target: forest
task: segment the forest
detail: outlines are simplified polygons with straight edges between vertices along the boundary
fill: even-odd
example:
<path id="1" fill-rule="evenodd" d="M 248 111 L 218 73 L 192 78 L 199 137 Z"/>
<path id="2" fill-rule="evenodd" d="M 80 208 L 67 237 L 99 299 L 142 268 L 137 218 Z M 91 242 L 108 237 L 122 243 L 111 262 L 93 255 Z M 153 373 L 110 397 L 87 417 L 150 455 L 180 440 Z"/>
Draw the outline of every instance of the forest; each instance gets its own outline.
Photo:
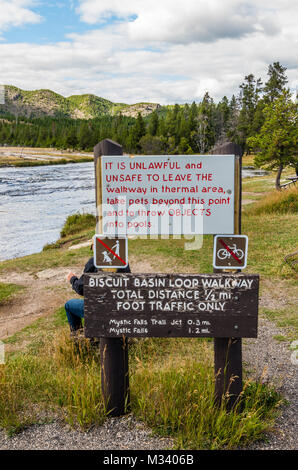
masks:
<path id="1" fill-rule="evenodd" d="M 281 143 L 290 160 L 283 163 L 291 163 L 297 154 L 297 104 L 293 100 L 287 84 L 286 68 L 278 62 L 274 62 L 267 70 L 267 80 L 264 84 L 252 74 L 247 75 L 239 87 L 238 93 L 228 99 L 225 95 L 217 104 L 207 91 L 200 103 L 168 105 L 159 108 L 145 118 L 139 113 L 137 118 L 127 117 L 120 114 L 115 116 L 107 115 L 89 120 L 51 117 L 33 118 L 18 117 L 10 115 L 0 116 L 0 145 L 38 147 L 92 151 L 94 146 L 102 139 L 109 138 L 120 143 L 123 147 L 125 152 L 147 154 L 205 154 L 215 146 L 226 141 L 231 141 L 240 145 L 245 153 L 253 150 L 262 151 L 262 146 L 266 146 L 267 155 L 270 142 L 264 143 L 266 135 L 271 132 L 270 127 L 280 124 L 280 119 L 284 119 L 282 126 L 286 132 L 285 139 L 291 141 L 291 148 Z M 275 115 L 275 124 L 271 122 Z"/>

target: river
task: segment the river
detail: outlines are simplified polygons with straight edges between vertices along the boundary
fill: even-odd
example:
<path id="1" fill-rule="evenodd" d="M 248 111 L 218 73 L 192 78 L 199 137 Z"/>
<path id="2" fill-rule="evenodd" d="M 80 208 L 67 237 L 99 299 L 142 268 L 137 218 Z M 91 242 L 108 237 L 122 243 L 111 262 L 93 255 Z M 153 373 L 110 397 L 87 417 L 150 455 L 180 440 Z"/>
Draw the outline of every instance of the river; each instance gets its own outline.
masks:
<path id="1" fill-rule="evenodd" d="M 40 252 L 45 244 L 53 242 L 59 238 L 61 229 L 68 215 L 75 213 L 95 213 L 94 164 L 88 163 L 18 168 L 8 167 L 0 169 L 0 260 L 10 259 Z M 243 169 L 243 177 L 255 176 L 257 173 L 253 170 Z"/>
<path id="2" fill-rule="evenodd" d="M 0 228 L 1 232 L 0 243 L 0 260 L 23 256 L 41 251 L 44 245 L 56 241 L 59 237 L 60 231 L 68 215 L 78 212 L 88 212 L 95 213 L 94 192 L 94 164 L 90 163 L 18 168 L 0 168 Z"/>

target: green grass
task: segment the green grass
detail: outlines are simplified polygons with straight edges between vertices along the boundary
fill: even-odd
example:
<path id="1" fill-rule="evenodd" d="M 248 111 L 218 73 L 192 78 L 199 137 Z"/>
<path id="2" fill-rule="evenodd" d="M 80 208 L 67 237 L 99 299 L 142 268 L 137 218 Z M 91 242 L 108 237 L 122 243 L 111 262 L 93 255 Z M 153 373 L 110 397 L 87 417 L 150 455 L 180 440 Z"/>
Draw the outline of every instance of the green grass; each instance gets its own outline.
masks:
<path id="1" fill-rule="evenodd" d="M 245 178 L 242 182 L 242 188 L 244 192 L 261 193 L 265 196 L 265 193 L 272 192 L 275 188 L 275 180 L 276 172 L 270 172 L 270 174 L 261 177 L 259 176 L 249 178 Z M 289 166 L 284 169 L 282 173 L 281 184 L 288 181 L 285 179 L 293 174 L 293 168 Z"/>
<path id="2" fill-rule="evenodd" d="M 275 181 L 273 176 L 262 176 L 264 177 L 246 178 L 242 183 L 242 187 L 243 191 L 248 192 L 257 192 L 266 193 L 271 190 L 271 191 L 274 189 Z"/>
<path id="3" fill-rule="evenodd" d="M 277 277 L 293 279 L 293 272 L 284 259 L 287 254 L 292 253 L 297 245 L 297 240 L 295 227 L 296 223 L 296 216 L 292 214 L 283 215 L 279 214 L 265 214 L 261 216 L 247 214 L 243 218 L 243 233 L 247 234 L 249 238 L 248 253 L 248 265 L 249 271 L 253 271 L 264 275 L 270 278 Z"/>
<path id="4" fill-rule="evenodd" d="M 269 386 L 246 381 L 242 398 L 243 410 L 240 414 L 237 409 L 229 412 L 222 406 L 214 405 L 214 382 L 212 341 L 203 339 L 148 338 L 135 341 L 130 347 L 130 374 L 131 406 L 134 414 L 149 425 L 157 435 L 174 437 L 175 448 L 184 449 L 223 449 L 238 448 L 262 437 L 272 426 L 281 401 L 280 396 Z M 92 351 L 88 340 L 83 340 L 78 348 L 70 341 L 64 308 L 60 308 L 52 317 L 40 319 L 32 325 L 5 342 L 10 347 L 21 341 L 27 345 L 22 350 L 9 353 L 5 365 L 0 366 L 0 426 L 11 435 L 34 423 L 47 422 L 59 417 L 74 427 L 85 429 L 102 424 L 106 417 L 101 391 L 100 378 L 100 360 L 98 352 Z"/>
<path id="5" fill-rule="evenodd" d="M 90 248 L 86 247 L 79 250 L 67 251 L 69 250 L 49 250 L 24 257 L 11 260 L 4 261 L 0 263 L 0 272 L 6 272 L 6 273 L 14 271 L 35 273 L 45 269 L 67 266 L 86 262 L 86 258 L 90 255 Z"/>
<path id="6" fill-rule="evenodd" d="M 79 213 L 68 216 L 64 225 L 64 226 L 61 231 L 61 238 L 67 237 L 67 236 L 80 233 L 84 230 L 90 229 L 90 227 L 95 227 L 96 221 L 96 217 L 91 214 L 80 214 Z"/>
<path id="7" fill-rule="evenodd" d="M 275 341 L 283 342 L 287 341 L 287 338 L 283 335 L 276 335 L 272 337 L 274 338 L 273 339 L 277 340 Z"/>
<path id="8" fill-rule="evenodd" d="M 22 286 L 10 283 L 9 284 L 5 283 L 0 283 L 0 303 L 8 299 L 16 293 L 23 289 L 25 288 Z"/>
<path id="9" fill-rule="evenodd" d="M 63 165 L 68 164 L 81 163 L 90 162 L 94 160 L 93 157 L 82 157 L 80 158 L 70 158 L 54 159 L 56 160 L 51 159 L 42 161 L 38 160 L 32 160 L 26 161 L 22 160 L 13 162 L 11 166 L 20 167 L 45 166 L 50 165 Z M 5 164 L 0 165 L 5 167 Z"/>
<path id="10" fill-rule="evenodd" d="M 278 327 L 285 328 L 285 335 L 281 335 L 288 340 L 293 340 L 297 339 L 298 326 L 297 309 L 296 305 L 292 305 L 292 306 L 282 310 L 274 310 L 267 308 L 262 308 L 261 311 L 267 318 L 275 323 Z"/>
<path id="11" fill-rule="evenodd" d="M 74 156 L 66 155 L 65 157 L 52 159 L 51 158 L 47 159 L 40 160 L 32 158 L 33 159 L 24 159 L 20 157 L 13 157 L 7 156 L 9 157 L 0 156 L 0 167 L 5 167 L 9 166 L 16 167 L 26 167 L 39 166 L 56 165 L 60 165 L 69 164 L 90 162 L 94 160 L 93 157 L 85 156 Z"/>

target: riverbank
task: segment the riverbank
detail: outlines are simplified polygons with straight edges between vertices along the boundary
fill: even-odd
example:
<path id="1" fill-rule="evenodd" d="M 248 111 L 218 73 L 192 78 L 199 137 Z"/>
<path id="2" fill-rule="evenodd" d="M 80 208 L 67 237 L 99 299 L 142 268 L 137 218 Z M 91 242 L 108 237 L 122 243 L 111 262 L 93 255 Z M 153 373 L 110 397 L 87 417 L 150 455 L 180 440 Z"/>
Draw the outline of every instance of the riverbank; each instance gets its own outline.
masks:
<path id="1" fill-rule="evenodd" d="M 64 150 L 60 150 L 51 148 L 41 148 L 19 147 L 0 147 L 0 167 L 20 167 L 37 166 L 52 165 L 72 163 L 80 163 L 93 161 L 93 154 L 89 152 Z M 247 155 L 243 157 L 243 166 L 250 168 L 254 168 L 254 155 Z"/>
<path id="2" fill-rule="evenodd" d="M 64 150 L 59 150 L 51 148 L 9 147 L 0 147 L 0 167 L 26 167 L 33 166 L 56 165 L 72 163 L 81 163 L 93 161 L 93 153 Z"/>
<path id="3" fill-rule="evenodd" d="M 133 427 L 143 422 L 166 440 L 162 443 L 164 447 L 173 445 L 180 448 L 246 448 L 252 445 L 259 449 L 272 447 L 278 449 L 295 448 L 297 403 L 294 399 L 298 368 L 291 361 L 292 353 L 291 344 L 297 337 L 298 328 L 296 311 L 297 273 L 285 260 L 286 255 L 295 251 L 296 235 L 295 227 L 296 211 L 265 213 L 257 213 L 252 209 L 262 202 L 270 186 L 274 185 L 274 174 L 260 178 L 253 178 L 243 182 L 245 197 L 251 201 L 243 207 L 243 232 L 249 236 L 248 266 L 245 272 L 260 273 L 260 326 L 258 340 L 244 340 L 244 356 L 245 380 L 250 406 L 240 417 L 233 414 L 228 416 L 215 410 L 212 405 L 213 375 L 213 346 L 211 340 L 185 339 L 150 339 L 134 342 L 130 348 L 131 383 Z M 24 288 L 18 292 L 12 288 L 0 306 L 0 338 L 4 339 L 7 357 L 6 376 L 0 375 L 2 390 L 9 386 L 8 394 L 0 396 L 1 426 L 12 433 L 29 426 L 28 430 L 10 440 L 0 436 L 0 447 L 5 448 L 30 448 L 30 437 L 53 431 L 61 438 L 61 444 L 55 442 L 51 448 L 63 448 L 65 422 L 72 427 L 72 442 L 76 442 L 81 431 L 74 431 L 77 427 L 91 430 L 83 436 L 85 448 L 94 445 L 94 437 L 104 429 L 123 431 L 127 428 L 127 420 L 118 421 L 120 429 L 104 416 L 101 406 L 99 367 L 96 357 L 87 353 L 74 354 L 71 348 L 63 305 L 66 300 L 76 296 L 64 279 L 68 269 L 80 274 L 91 252 L 89 246 L 83 246 L 94 234 L 94 219 L 90 218 L 90 226 L 82 225 L 78 219 L 64 231 L 64 237 L 40 253 L 0 263 L 0 282 Z M 196 253 L 184 250 L 184 240 L 129 240 L 129 256 L 132 273 L 153 272 L 191 273 L 212 271 L 212 236 L 205 236 L 203 248 Z M 126 445 L 130 450 L 158 444 L 151 441 L 149 432 L 142 444 L 136 437 Z M 280 401 L 279 392 L 291 402 L 287 407 Z M 113 448 L 118 440 L 112 437 L 105 448 Z M 39 448 L 45 448 L 47 442 L 40 437 Z M 260 441 L 265 432 L 267 443 Z M 279 410 L 279 421 L 274 421 Z M 73 445 L 67 439 L 69 449 Z M 55 418 L 55 424 L 49 424 Z"/>

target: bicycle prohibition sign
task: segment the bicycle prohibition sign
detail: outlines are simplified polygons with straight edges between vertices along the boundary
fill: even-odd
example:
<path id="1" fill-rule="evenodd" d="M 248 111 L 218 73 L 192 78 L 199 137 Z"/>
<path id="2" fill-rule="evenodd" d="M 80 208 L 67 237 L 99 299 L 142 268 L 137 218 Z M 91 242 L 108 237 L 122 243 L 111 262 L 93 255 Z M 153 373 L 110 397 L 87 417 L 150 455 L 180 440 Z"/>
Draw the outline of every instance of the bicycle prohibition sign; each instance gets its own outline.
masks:
<path id="1" fill-rule="evenodd" d="M 234 235 L 226 236 L 217 235 L 214 239 L 213 267 L 220 269 L 226 269 L 230 268 L 233 269 L 237 268 L 242 269 L 246 267 L 247 259 L 247 255 L 248 237 L 245 235 Z"/>
<path id="2" fill-rule="evenodd" d="M 227 246 L 230 249 L 224 248 L 220 249 L 217 253 L 217 257 L 221 260 L 229 259 L 231 258 L 233 253 L 239 260 L 242 260 L 244 256 L 244 251 L 239 248 L 237 248 L 236 244 L 235 244 Z"/>

